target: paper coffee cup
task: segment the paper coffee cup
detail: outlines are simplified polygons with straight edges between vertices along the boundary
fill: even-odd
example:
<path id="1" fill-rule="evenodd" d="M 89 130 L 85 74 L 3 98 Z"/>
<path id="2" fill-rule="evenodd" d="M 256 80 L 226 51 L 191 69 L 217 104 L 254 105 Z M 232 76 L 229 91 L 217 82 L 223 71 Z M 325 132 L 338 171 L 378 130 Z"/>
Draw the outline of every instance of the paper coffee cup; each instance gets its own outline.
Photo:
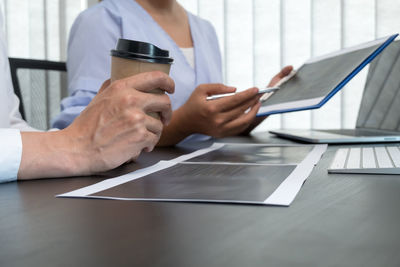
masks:
<path id="1" fill-rule="evenodd" d="M 161 71 L 167 74 L 169 74 L 170 69 L 173 59 L 169 57 L 169 51 L 161 49 L 154 45 L 149 43 L 123 39 L 119 39 L 115 50 L 111 50 L 112 61 L 111 68 L 111 82 L 144 72 L 157 71 Z M 165 92 L 161 89 L 155 89 L 149 92 L 150 93 L 162 94 Z M 151 116 L 158 118 L 160 118 L 159 113 L 152 113 Z"/>

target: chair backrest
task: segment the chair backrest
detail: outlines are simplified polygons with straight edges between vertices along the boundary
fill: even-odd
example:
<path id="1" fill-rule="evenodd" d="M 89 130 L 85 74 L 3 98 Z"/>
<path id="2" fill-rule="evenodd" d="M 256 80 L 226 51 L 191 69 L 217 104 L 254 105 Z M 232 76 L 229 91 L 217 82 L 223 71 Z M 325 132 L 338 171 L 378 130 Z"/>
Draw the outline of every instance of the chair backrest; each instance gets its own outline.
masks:
<path id="1" fill-rule="evenodd" d="M 60 100 L 68 95 L 67 89 L 66 62 L 56 62 L 52 61 L 28 59 L 14 58 L 9 58 L 11 74 L 14 90 L 20 101 L 20 111 L 23 118 L 33 127 L 43 130 L 47 130 L 50 126 L 50 120 L 60 112 Z"/>
<path id="2" fill-rule="evenodd" d="M 387 47 L 370 65 L 359 112 L 356 126 L 359 128 L 370 128 L 383 130 L 400 131 L 400 41 L 396 41 Z"/>

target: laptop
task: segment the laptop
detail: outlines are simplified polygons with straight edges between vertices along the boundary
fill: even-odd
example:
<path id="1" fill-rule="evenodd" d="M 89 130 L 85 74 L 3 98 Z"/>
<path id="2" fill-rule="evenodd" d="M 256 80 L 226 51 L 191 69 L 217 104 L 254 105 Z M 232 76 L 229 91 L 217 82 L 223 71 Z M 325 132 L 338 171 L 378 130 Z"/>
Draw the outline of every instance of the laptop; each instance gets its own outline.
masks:
<path id="1" fill-rule="evenodd" d="M 373 143 L 396 142 L 400 141 L 400 45 L 400 41 L 397 41 L 392 44 L 371 63 L 369 69 L 356 124 L 356 129 L 324 129 L 302 130 L 297 129 L 277 130 L 269 132 L 283 138 L 310 143 Z"/>

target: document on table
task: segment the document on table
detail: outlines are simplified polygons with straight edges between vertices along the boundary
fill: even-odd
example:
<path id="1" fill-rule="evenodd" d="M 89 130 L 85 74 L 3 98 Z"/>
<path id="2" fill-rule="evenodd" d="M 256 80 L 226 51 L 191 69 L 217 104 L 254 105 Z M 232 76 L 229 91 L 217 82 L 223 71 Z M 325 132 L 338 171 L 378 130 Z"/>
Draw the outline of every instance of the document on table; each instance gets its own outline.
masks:
<path id="1" fill-rule="evenodd" d="M 154 165 L 119 177 L 108 179 L 98 183 L 57 196 L 60 197 L 72 197 L 125 200 L 185 202 L 226 203 L 234 203 L 289 206 L 292 202 L 307 178 L 326 150 L 327 145 L 284 145 L 215 143 L 211 146 L 176 158 L 168 161 L 161 161 Z"/>

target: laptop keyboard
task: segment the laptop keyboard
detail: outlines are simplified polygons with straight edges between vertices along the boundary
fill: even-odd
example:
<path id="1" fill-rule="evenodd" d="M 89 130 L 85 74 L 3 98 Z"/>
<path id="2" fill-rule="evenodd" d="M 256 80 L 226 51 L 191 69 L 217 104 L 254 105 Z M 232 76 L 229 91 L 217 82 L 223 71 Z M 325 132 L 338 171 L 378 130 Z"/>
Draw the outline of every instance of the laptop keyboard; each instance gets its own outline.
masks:
<path id="1" fill-rule="evenodd" d="M 389 146 L 371 146 L 348 148 L 342 148 L 338 149 L 328 171 L 330 173 L 348 173 L 393 174 L 400 174 L 400 146 L 396 145 Z"/>

